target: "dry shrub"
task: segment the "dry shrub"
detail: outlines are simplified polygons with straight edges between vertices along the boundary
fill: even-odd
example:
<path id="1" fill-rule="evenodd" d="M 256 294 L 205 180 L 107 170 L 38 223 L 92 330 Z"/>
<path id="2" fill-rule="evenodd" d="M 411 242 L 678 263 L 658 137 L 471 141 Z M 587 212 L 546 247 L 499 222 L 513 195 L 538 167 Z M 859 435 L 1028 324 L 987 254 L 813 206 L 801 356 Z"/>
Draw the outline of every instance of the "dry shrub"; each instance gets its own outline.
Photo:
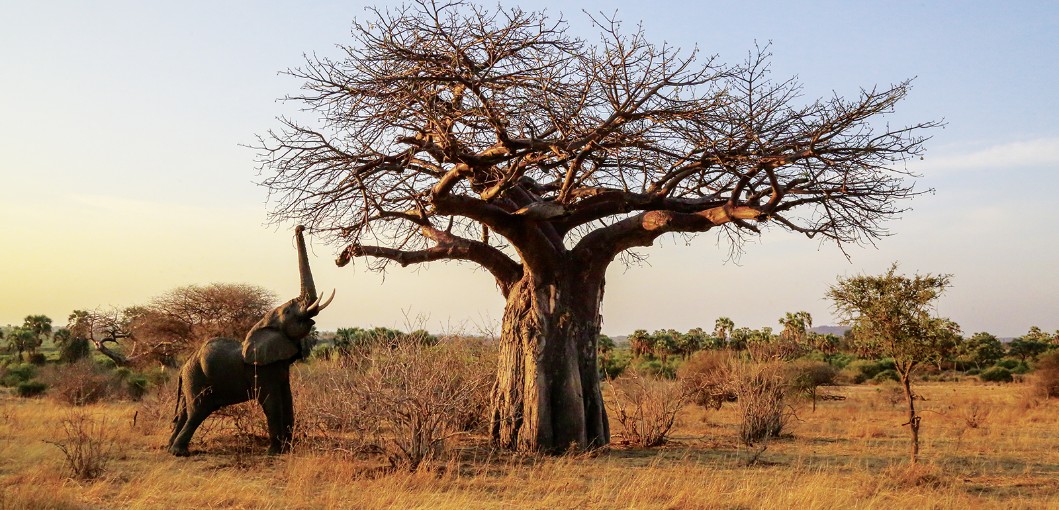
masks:
<path id="1" fill-rule="evenodd" d="M 741 362 L 733 360 L 729 365 L 729 384 L 737 399 L 737 404 L 741 417 L 739 431 L 739 439 L 748 446 L 780 435 L 790 416 L 786 402 L 786 397 L 789 387 L 784 363 L 779 361 L 759 362 Z"/>
<path id="2" fill-rule="evenodd" d="M 724 401 L 735 401 L 735 396 L 731 391 L 728 378 L 729 374 L 728 367 L 734 357 L 730 351 L 722 350 L 706 350 L 694 353 L 677 371 L 677 378 L 687 393 L 691 402 L 708 408 L 719 409 Z"/>
<path id="3" fill-rule="evenodd" d="M 351 451 L 382 451 L 393 466 L 415 469 L 424 462 L 438 458 L 446 452 L 446 441 L 453 436 L 481 426 L 489 406 L 489 391 L 494 380 L 496 365 L 495 349 L 478 341 L 462 339 L 446 339 L 433 346 L 410 342 L 378 347 L 361 357 L 341 358 L 317 361 L 299 371 L 295 386 L 295 397 L 301 430 L 308 434 L 322 435 L 327 444 L 343 440 L 352 442 Z"/>
<path id="4" fill-rule="evenodd" d="M 112 397 L 119 389 L 119 382 L 104 369 L 88 359 L 80 361 L 51 370 L 42 377 L 49 383 L 49 395 L 59 401 L 71 405 L 80 406 L 94 403 Z"/>
<path id="5" fill-rule="evenodd" d="M 380 425 L 364 407 L 365 403 L 358 396 L 356 389 L 363 368 L 359 358 L 335 356 L 324 359 L 316 358 L 311 363 L 298 366 L 296 370 L 292 370 L 292 390 L 296 421 L 295 447 L 314 449 L 329 449 L 341 442 L 343 449 L 356 453 L 373 447 L 372 441 Z"/>
<path id="6" fill-rule="evenodd" d="M 265 444 L 269 435 L 266 418 L 256 398 L 242 403 L 226 406 L 214 412 L 208 420 L 203 423 L 201 436 L 204 440 L 214 434 L 224 437 L 236 437 L 234 444 L 239 446 L 237 453 L 246 453 L 241 450 L 250 450 L 255 443 Z"/>
<path id="7" fill-rule="evenodd" d="M 69 468 L 74 478 L 82 480 L 95 479 L 104 473 L 108 464 L 114 456 L 117 443 L 116 433 L 108 429 L 106 418 L 96 421 L 84 410 L 75 410 L 61 420 L 64 436 L 61 440 L 49 443 L 59 448 L 65 458 L 65 466 Z"/>
<path id="8" fill-rule="evenodd" d="M 614 416 L 622 427 L 623 435 L 630 443 L 643 447 L 652 447 L 664 444 L 667 440 L 675 421 L 677 414 L 688 401 L 690 395 L 681 383 L 644 376 L 631 372 L 610 381 L 614 394 Z"/>
<path id="9" fill-rule="evenodd" d="M 989 417 L 991 409 L 979 399 L 972 399 L 959 408 L 956 413 L 957 417 L 962 420 L 967 428 L 973 429 L 977 429 L 983 425 Z"/>
<path id="10" fill-rule="evenodd" d="M 807 353 L 807 347 L 795 341 L 781 338 L 775 338 L 769 341 L 752 341 L 747 343 L 746 352 L 750 359 L 755 362 L 761 363 L 773 360 L 792 360 Z"/>
<path id="11" fill-rule="evenodd" d="M 400 345 L 393 349 L 377 349 L 371 357 L 360 384 L 354 390 L 371 413 L 389 428 L 389 437 L 381 445 L 392 465 L 415 470 L 422 462 L 440 457 L 445 452 L 446 440 L 456 434 L 464 432 L 468 412 L 485 415 L 488 391 L 494 380 L 494 369 L 485 369 L 483 361 L 457 344 L 447 343 L 432 347 L 409 343 Z"/>
<path id="12" fill-rule="evenodd" d="M 134 427 L 144 435 L 151 435 L 162 432 L 171 432 L 175 415 L 176 396 L 179 379 L 174 377 L 160 382 L 149 390 L 140 401 L 134 415 Z"/>
<path id="13" fill-rule="evenodd" d="M 887 403 L 892 407 L 897 406 L 897 404 L 904 402 L 906 398 L 903 387 L 898 383 L 891 381 L 886 381 L 878 386 L 877 393 L 883 401 Z"/>
<path id="14" fill-rule="evenodd" d="M 951 481 L 937 465 L 930 463 L 907 463 L 892 465 L 883 470 L 878 480 L 883 487 L 903 489 L 919 488 L 938 489 L 950 485 Z"/>
<path id="15" fill-rule="evenodd" d="M 1034 385 L 1039 394 L 1044 398 L 1059 398 L 1059 350 L 1054 350 L 1046 354 L 1040 356 L 1034 374 Z"/>

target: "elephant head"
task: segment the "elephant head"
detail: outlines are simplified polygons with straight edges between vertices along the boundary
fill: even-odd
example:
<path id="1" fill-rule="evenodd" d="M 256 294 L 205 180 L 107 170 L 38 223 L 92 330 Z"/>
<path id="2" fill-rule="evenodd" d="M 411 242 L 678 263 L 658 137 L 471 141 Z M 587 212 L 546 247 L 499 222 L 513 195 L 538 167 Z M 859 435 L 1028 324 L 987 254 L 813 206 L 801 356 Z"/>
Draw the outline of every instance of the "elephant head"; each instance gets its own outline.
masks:
<path id="1" fill-rule="evenodd" d="M 301 294 L 273 310 L 261 319 L 248 333 L 242 344 L 242 354 L 246 363 L 257 365 L 264 365 L 287 360 L 291 360 L 302 355 L 302 340 L 308 336 L 314 324 L 313 317 L 330 304 L 334 296 L 334 290 L 326 301 L 322 301 L 317 294 L 308 262 L 303 233 L 304 227 L 299 225 L 295 230 L 295 236 L 298 252 L 301 283 Z"/>

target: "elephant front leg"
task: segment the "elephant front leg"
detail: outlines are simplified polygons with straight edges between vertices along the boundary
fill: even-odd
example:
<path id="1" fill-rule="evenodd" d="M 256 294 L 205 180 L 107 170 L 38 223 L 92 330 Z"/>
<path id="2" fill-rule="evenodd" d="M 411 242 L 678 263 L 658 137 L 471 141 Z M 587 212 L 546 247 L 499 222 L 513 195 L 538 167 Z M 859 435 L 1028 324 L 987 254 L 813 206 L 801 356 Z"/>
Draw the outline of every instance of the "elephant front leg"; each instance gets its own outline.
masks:
<path id="1" fill-rule="evenodd" d="M 266 417 L 269 433 L 270 445 L 268 453 L 272 455 L 285 452 L 289 450 L 293 432 L 293 407 L 289 384 L 266 393 L 262 392 L 258 399 Z"/>

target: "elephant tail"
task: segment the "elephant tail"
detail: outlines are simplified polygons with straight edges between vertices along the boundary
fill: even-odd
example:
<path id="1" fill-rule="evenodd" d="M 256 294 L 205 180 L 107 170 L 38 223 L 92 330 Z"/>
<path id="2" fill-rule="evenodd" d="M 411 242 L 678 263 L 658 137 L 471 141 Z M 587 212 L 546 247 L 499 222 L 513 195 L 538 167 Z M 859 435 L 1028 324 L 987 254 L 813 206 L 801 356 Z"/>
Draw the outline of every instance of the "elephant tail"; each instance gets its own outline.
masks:
<path id="1" fill-rule="evenodd" d="M 183 374 L 179 374 L 176 392 L 175 406 L 173 422 L 175 423 L 179 420 L 181 409 L 185 405 L 183 393 L 182 389 L 183 385 L 182 384 Z"/>

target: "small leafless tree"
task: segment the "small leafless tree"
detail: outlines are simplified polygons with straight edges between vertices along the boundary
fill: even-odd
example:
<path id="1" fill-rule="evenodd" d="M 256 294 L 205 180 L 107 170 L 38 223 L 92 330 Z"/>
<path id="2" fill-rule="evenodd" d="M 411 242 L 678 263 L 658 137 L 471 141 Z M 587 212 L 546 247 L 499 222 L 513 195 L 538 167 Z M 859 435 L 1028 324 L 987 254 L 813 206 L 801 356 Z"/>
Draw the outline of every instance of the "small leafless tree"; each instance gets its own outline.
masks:
<path id="1" fill-rule="evenodd" d="M 851 99 L 836 96 L 802 102 L 797 80 L 770 76 L 768 48 L 753 52 L 740 64 L 726 65 L 713 58 L 650 42 L 643 30 L 626 31 L 618 21 L 605 17 L 594 18 L 602 38 L 593 45 L 572 35 L 563 20 L 517 9 L 489 9 L 461 1 L 416 0 L 395 10 L 371 10 L 370 19 L 354 22 L 352 40 L 336 59 L 313 56 L 287 74 L 304 82 L 301 93 L 288 97 L 302 108 L 308 120 L 289 118 L 259 139 L 264 184 L 270 189 L 273 221 L 297 221 L 340 247 L 339 265 L 364 256 L 374 268 L 442 260 L 469 261 L 490 271 L 506 304 L 502 328 L 499 379 L 493 394 L 492 436 L 499 445 L 517 449 L 563 451 L 572 443 L 587 447 L 608 444 L 609 428 L 598 381 L 596 356 L 606 269 L 612 261 L 667 234 L 692 234 L 715 230 L 736 249 L 769 226 L 849 244 L 885 235 L 883 222 L 903 210 L 899 202 L 916 194 L 904 162 L 922 153 L 923 130 L 938 125 L 932 121 L 894 128 L 880 122 L 909 93 L 909 82 L 863 89 Z"/>

